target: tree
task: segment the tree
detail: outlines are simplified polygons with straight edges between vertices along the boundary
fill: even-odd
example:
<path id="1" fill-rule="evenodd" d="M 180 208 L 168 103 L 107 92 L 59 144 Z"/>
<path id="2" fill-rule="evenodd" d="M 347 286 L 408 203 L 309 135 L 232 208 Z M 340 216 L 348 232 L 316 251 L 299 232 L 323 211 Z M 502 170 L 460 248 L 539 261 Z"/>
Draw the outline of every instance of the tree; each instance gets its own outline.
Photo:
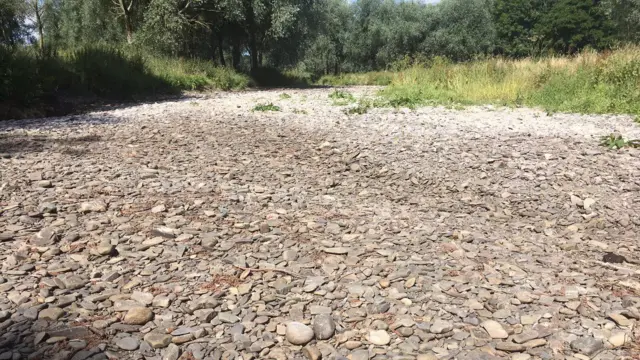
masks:
<path id="1" fill-rule="evenodd" d="M 573 54 L 588 46 L 597 49 L 602 49 L 611 45 L 613 38 L 613 24 L 606 14 L 605 9 L 598 0 L 557 0 L 545 14 L 535 28 L 535 32 L 542 37 L 543 49 L 566 54 Z"/>
<path id="2" fill-rule="evenodd" d="M 27 10 L 26 3 L 22 0 L 2 0 L 0 3 L 0 45 L 6 45 L 13 46 L 21 42 L 25 39 L 26 35 L 24 24 Z"/>
<path id="3" fill-rule="evenodd" d="M 441 55 L 457 61 L 463 61 L 472 59 L 476 56 L 492 53 L 495 46 L 495 30 L 491 13 L 491 0 L 444 0 L 436 6 L 432 21 L 429 28 L 429 33 L 423 45 L 424 52 L 430 56 Z"/>
<path id="4" fill-rule="evenodd" d="M 29 14 L 32 18 L 35 27 L 38 33 L 38 45 L 39 49 L 42 54 L 44 53 L 45 42 L 44 25 L 44 19 L 49 7 L 49 3 L 48 3 L 43 0 L 28 0 L 27 3 Z"/>
<path id="5" fill-rule="evenodd" d="M 535 52 L 536 46 L 536 40 L 534 29 L 545 11 L 544 6 L 544 2 L 539 0 L 495 0 L 493 11 L 493 16 L 495 24 L 497 41 L 496 42 L 496 50 L 498 53 L 514 57 L 530 56 Z"/>
<path id="6" fill-rule="evenodd" d="M 615 29 L 615 34 L 618 40 L 624 43 L 636 43 L 640 42 L 640 0 L 609 0 L 610 15 Z"/>

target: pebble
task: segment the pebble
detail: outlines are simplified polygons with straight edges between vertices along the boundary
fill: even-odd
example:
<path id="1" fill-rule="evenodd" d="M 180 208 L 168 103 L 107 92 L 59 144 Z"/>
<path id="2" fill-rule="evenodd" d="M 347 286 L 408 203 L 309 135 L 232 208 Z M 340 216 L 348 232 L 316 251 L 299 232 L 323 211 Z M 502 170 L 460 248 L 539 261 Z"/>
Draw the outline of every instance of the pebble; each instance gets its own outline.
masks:
<path id="1" fill-rule="evenodd" d="M 117 341 L 116 344 L 118 347 L 124 350 L 131 351 L 138 349 L 139 345 L 139 343 L 138 339 L 131 337 L 126 337 Z"/>
<path id="2" fill-rule="evenodd" d="M 297 322 L 288 322 L 286 329 L 286 338 L 291 344 L 298 345 L 304 345 L 311 341 L 314 337 L 314 333 L 313 329 L 301 323 Z"/>
<path id="3" fill-rule="evenodd" d="M 143 325 L 152 320 L 154 316 L 153 312 L 148 308 L 140 307 L 136 307 L 127 311 L 123 321 L 125 324 L 136 325 Z"/>
<path id="4" fill-rule="evenodd" d="M 384 330 L 370 330 L 369 332 L 368 341 L 372 344 L 381 346 L 386 345 L 390 343 L 391 339 L 390 335 Z"/>
<path id="5" fill-rule="evenodd" d="M 313 330 L 316 339 L 321 340 L 325 340 L 329 339 L 333 336 L 336 327 L 331 315 L 327 315 L 323 314 L 324 315 L 318 315 L 314 318 L 313 323 Z"/>
<path id="6" fill-rule="evenodd" d="M 146 341 L 153 348 L 164 348 L 168 346 L 171 342 L 172 338 L 170 335 L 151 332 L 144 336 L 144 341 Z"/>
<path id="7" fill-rule="evenodd" d="M 486 320 L 486 321 L 481 324 L 481 325 L 487 332 L 491 338 L 496 339 L 506 339 L 508 336 L 508 334 L 504 329 L 501 324 L 493 320 Z"/>

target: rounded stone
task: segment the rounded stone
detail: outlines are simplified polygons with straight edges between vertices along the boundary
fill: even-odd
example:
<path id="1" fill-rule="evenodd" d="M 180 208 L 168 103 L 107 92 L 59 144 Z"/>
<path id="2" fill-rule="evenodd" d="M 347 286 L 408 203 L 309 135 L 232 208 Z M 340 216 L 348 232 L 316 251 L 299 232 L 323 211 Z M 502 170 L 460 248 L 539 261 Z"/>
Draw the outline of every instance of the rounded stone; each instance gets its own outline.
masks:
<path id="1" fill-rule="evenodd" d="M 369 333 L 368 341 L 372 344 L 381 346 L 389 344 L 391 340 L 390 335 L 384 330 L 371 330 Z"/>
<path id="2" fill-rule="evenodd" d="M 117 341 L 116 344 L 118 347 L 124 350 L 131 351 L 138 349 L 139 345 L 139 340 L 133 337 L 126 337 Z"/>
<path id="3" fill-rule="evenodd" d="M 313 339 L 314 335 L 314 331 L 308 326 L 298 322 L 290 322 L 287 326 L 285 335 L 287 340 L 292 344 L 297 345 L 304 345 Z"/>
<path id="4" fill-rule="evenodd" d="M 316 339 L 321 340 L 325 340 L 329 339 L 334 335 L 336 326 L 334 321 L 330 315 L 323 314 L 315 317 L 313 324 L 313 330 Z"/>
<path id="5" fill-rule="evenodd" d="M 124 323 L 132 325 L 143 325 L 152 320 L 154 316 L 153 312 L 150 309 L 142 307 L 137 307 L 129 310 L 126 314 L 124 318 Z"/>

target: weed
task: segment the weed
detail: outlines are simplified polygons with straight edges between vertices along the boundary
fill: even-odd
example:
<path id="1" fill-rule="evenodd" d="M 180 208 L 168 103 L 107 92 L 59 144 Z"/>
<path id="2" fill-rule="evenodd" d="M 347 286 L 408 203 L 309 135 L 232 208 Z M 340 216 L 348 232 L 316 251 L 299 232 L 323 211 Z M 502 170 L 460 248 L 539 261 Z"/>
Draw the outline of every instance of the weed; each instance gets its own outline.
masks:
<path id="1" fill-rule="evenodd" d="M 295 114 L 303 114 L 305 115 L 309 113 L 306 110 L 302 109 L 294 109 L 293 112 Z"/>
<path id="2" fill-rule="evenodd" d="M 279 98 L 283 100 L 290 99 L 291 97 L 292 96 L 286 93 L 283 93 L 279 95 Z"/>
<path id="3" fill-rule="evenodd" d="M 348 91 L 338 90 L 334 90 L 333 92 L 329 94 L 329 98 L 333 100 L 333 104 L 338 106 L 342 106 L 347 105 L 356 101 L 355 97 L 350 93 Z"/>
<path id="4" fill-rule="evenodd" d="M 640 140 L 627 140 L 623 138 L 621 134 L 612 134 L 614 133 L 601 137 L 600 145 L 617 150 L 626 147 L 640 148 Z"/>
<path id="5" fill-rule="evenodd" d="M 281 109 L 279 106 L 272 104 L 274 103 L 270 103 L 268 104 L 260 104 L 256 105 L 253 109 L 253 111 L 259 111 L 263 112 L 270 111 L 281 111 Z"/>

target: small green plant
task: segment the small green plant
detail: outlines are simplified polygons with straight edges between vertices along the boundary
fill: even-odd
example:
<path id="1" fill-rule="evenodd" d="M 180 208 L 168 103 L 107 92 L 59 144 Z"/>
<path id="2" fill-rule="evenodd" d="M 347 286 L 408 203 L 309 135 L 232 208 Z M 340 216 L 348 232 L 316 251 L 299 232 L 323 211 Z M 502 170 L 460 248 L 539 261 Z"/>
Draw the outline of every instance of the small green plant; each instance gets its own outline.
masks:
<path id="1" fill-rule="evenodd" d="M 306 110 L 302 109 L 294 109 L 293 112 L 295 114 L 303 114 L 305 115 L 309 113 Z"/>
<path id="2" fill-rule="evenodd" d="M 253 111 L 259 111 L 263 112 L 270 111 L 281 111 L 281 109 L 280 107 L 273 104 L 274 103 L 270 103 L 268 104 L 260 104 L 256 105 L 253 109 Z"/>
<path id="3" fill-rule="evenodd" d="M 196 101 L 191 101 L 188 103 L 192 106 L 199 106 L 200 104 Z"/>
<path id="4" fill-rule="evenodd" d="M 608 135 L 601 137 L 601 145 L 609 148 L 617 150 L 626 147 L 640 148 L 640 140 L 626 140 L 619 134 L 615 134 L 613 133 Z"/>
<path id="5" fill-rule="evenodd" d="M 633 121 L 637 124 L 640 124 L 640 115 L 636 115 Z"/>
<path id="6" fill-rule="evenodd" d="M 291 97 L 292 96 L 286 93 L 281 93 L 283 94 L 280 94 L 279 98 L 283 100 L 290 99 Z"/>
<path id="7" fill-rule="evenodd" d="M 329 98 L 333 100 L 333 104 L 335 105 L 342 106 L 356 101 L 355 97 L 350 93 L 346 91 L 340 90 L 334 90 L 333 92 L 329 94 Z"/>
<path id="8" fill-rule="evenodd" d="M 361 99 L 355 107 L 350 107 L 346 109 L 345 108 L 345 113 L 349 115 L 353 115 L 356 114 L 361 115 L 367 113 L 369 109 L 373 107 L 373 106 L 372 102 L 367 100 L 368 99 Z"/>

